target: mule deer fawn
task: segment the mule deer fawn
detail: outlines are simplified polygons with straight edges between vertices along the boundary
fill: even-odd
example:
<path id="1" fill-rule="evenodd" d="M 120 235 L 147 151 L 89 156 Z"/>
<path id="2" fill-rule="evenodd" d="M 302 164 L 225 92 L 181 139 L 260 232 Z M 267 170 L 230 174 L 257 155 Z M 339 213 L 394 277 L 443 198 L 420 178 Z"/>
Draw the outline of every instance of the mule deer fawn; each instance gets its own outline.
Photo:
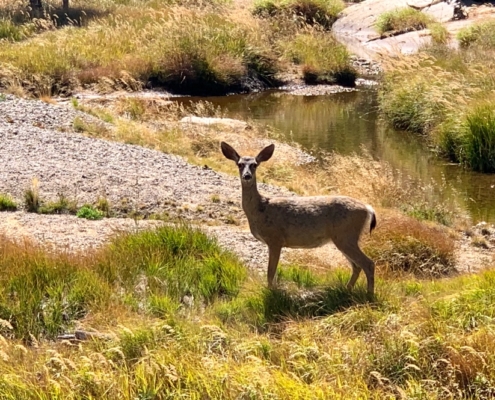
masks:
<path id="1" fill-rule="evenodd" d="M 342 196 L 286 197 L 266 198 L 258 192 L 256 180 L 256 169 L 259 164 L 272 158 L 275 146 L 271 144 L 260 151 L 256 157 L 240 156 L 235 149 L 225 142 L 221 142 L 221 149 L 224 156 L 235 162 L 239 170 L 242 188 L 242 207 L 247 217 L 251 231 L 255 238 L 266 244 L 269 250 L 269 259 L 267 276 L 269 288 L 276 286 L 276 271 L 282 248 L 316 248 L 332 241 L 352 265 L 352 275 L 347 285 L 348 289 L 353 288 L 362 269 L 367 277 L 367 290 L 371 295 L 374 291 L 374 262 L 363 253 L 358 244 L 361 233 L 369 220 L 370 234 L 376 225 L 376 216 L 372 207 L 354 198 Z"/>

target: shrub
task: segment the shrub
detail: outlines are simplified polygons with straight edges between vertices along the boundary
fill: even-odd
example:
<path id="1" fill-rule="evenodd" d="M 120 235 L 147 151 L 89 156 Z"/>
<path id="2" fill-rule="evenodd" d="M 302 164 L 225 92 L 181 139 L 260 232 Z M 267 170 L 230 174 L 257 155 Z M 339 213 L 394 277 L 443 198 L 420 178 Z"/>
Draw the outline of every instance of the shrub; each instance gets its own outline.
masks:
<path id="1" fill-rule="evenodd" d="M 17 205 L 10 195 L 0 194 L 0 211 L 13 211 L 17 210 Z"/>
<path id="2" fill-rule="evenodd" d="M 455 272 L 455 243 L 441 227 L 424 223 L 408 217 L 396 215 L 381 217 L 380 234 L 374 235 L 363 249 L 376 263 L 379 267 L 390 271 L 409 272 L 420 276 L 435 277 Z"/>
<path id="3" fill-rule="evenodd" d="M 414 9 L 410 7 L 391 10 L 380 15 L 377 20 L 376 25 L 378 32 L 382 35 L 387 32 L 403 33 L 408 31 L 425 29 L 429 23 L 433 22 L 432 18 L 426 14 Z"/>
<path id="4" fill-rule="evenodd" d="M 103 212 L 97 209 L 90 205 L 84 205 L 78 210 L 76 214 L 78 218 L 82 218 L 90 220 L 98 220 L 103 218 L 104 216 Z"/>

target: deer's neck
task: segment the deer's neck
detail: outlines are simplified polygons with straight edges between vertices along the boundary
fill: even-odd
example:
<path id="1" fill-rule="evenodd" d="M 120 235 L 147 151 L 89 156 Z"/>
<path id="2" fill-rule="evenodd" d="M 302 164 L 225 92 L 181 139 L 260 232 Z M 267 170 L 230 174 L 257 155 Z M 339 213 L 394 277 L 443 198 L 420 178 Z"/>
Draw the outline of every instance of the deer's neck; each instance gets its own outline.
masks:
<path id="1" fill-rule="evenodd" d="M 250 185 L 244 184 L 242 186 L 242 207 L 246 214 L 250 220 L 255 214 L 259 212 L 263 199 L 263 198 L 258 191 L 256 181 L 253 181 Z"/>

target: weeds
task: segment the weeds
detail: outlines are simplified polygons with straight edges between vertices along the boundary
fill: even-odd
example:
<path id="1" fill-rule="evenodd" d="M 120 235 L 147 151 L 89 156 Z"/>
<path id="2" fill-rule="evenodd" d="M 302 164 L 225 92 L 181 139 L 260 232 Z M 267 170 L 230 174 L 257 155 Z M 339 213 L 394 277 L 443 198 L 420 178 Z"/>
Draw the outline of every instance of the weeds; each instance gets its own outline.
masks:
<path id="1" fill-rule="evenodd" d="M 40 207 L 39 188 L 39 183 L 37 179 L 33 179 L 32 184 L 31 182 L 31 187 L 24 192 L 24 197 L 26 209 L 29 212 L 38 212 Z"/>
<path id="2" fill-rule="evenodd" d="M 43 214 L 76 214 L 77 210 L 77 205 L 76 201 L 71 200 L 63 194 L 59 194 L 58 197 L 59 197 L 57 201 L 52 201 L 44 203 L 40 203 L 38 207 L 36 212 Z"/>

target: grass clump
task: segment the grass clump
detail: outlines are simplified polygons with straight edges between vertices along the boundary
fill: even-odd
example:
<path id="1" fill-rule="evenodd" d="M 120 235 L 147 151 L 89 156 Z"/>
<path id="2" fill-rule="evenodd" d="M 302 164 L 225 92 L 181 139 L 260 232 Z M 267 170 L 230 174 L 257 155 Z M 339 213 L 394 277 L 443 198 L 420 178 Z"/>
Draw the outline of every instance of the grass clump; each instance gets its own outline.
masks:
<path id="1" fill-rule="evenodd" d="M 376 27 L 379 33 L 383 35 L 390 32 L 391 33 L 398 34 L 410 31 L 425 29 L 427 25 L 433 22 L 432 18 L 426 14 L 410 7 L 396 9 L 382 14 L 377 18 Z"/>
<path id="2" fill-rule="evenodd" d="M 43 214 L 75 214 L 77 210 L 77 204 L 75 201 L 71 200 L 64 195 L 59 193 L 59 198 L 55 201 L 51 201 L 41 204 L 38 208 L 36 212 Z"/>
<path id="3" fill-rule="evenodd" d="M 432 131 L 434 127 L 438 126 L 447 113 L 448 109 L 443 99 L 449 95 L 446 93 L 452 90 L 447 85 L 447 76 L 429 76 L 423 73 L 419 73 L 399 85 L 398 81 L 403 78 L 402 71 L 397 74 L 392 73 L 386 77 L 384 84 L 380 89 L 379 94 L 379 107 L 382 114 L 396 129 L 405 130 L 421 134 L 427 134 Z"/>
<path id="4" fill-rule="evenodd" d="M 429 23 L 428 27 L 430 31 L 432 42 L 438 45 L 446 45 L 450 39 L 450 35 L 448 30 L 443 24 L 439 23 Z"/>
<path id="5" fill-rule="evenodd" d="M 280 1 L 265 0 L 256 2 L 253 12 L 254 15 L 262 17 L 288 17 L 292 16 L 298 18 L 303 22 L 310 25 L 318 25 L 326 29 L 331 29 L 331 27 L 338 17 L 338 15 L 343 9 L 345 4 L 340 0 L 290 0 Z"/>
<path id="6" fill-rule="evenodd" d="M 365 251 L 375 262 L 379 266 L 385 270 L 390 271 L 411 273 L 419 276 L 438 277 L 455 272 L 455 243 L 445 230 L 436 226 L 431 226 L 407 217 L 396 216 L 382 218 L 380 235 L 373 235 L 365 247 Z"/>
<path id="7" fill-rule="evenodd" d="M 0 40 L 4 40 L 13 42 L 22 40 L 28 37 L 33 34 L 34 27 L 29 25 L 20 25 L 16 24 L 11 20 L 4 17 L 0 17 Z"/>
<path id="8" fill-rule="evenodd" d="M 133 287 L 141 281 L 147 281 L 150 294 L 167 296 L 178 302 L 186 295 L 191 295 L 204 301 L 213 301 L 216 296 L 231 296 L 237 293 L 241 284 L 245 278 L 245 273 L 238 262 L 231 256 L 221 251 L 216 242 L 209 238 L 203 232 L 184 226 L 174 228 L 163 227 L 151 232 L 145 232 L 116 239 L 105 256 L 105 269 L 109 275 L 107 279 L 114 280 L 119 276 L 123 285 Z"/>
<path id="9" fill-rule="evenodd" d="M 78 209 L 76 215 L 78 218 L 82 218 L 90 220 L 99 220 L 103 218 L 104 216 L 103 212 L 96 208 L 91 205 L 83 205 L 82 207 Z"/>
<path id="10" fill-rule="evenodd" d="M 462 29 L 458 32 L 456 37 L 461 47 L 466 48 L 472 46 L 480 46 L 486 49 L 495 49 L 495 32 L 494 34 L 495 22 L 493 21 L 486 21 L 488 22 L 479 23 L 466 27 Z"/>
<path id="11" fill-rule="evenodd" d="M 0 211 L 16 211 L 17 209 L 17 205 L 10 195 L 2 194 L 0 194 Z"/>
<path id="12" fill-rule="evenodd" d="M 286 57 L 296 64 L 302 66 L 303 76 L 306 83 L 311 84 L 325 83 L 336 84 L 347 86 L 354 86 L 357 75 L 356 71 L 352 66 L 350 60 L 350 56 L 345 47 L 339 43 L 331 36 L 323 33 L 315 32 L 310 34 L 302 33 L 296 36 L 294 40 L 286 45 Z"/>
<path id="13" fill-rule="evenodd" d="M 464 130 L 461 137 L 457 139 L 458 148 L 454 150 L 459 160 L 473 170 L 481 172 L 491 173 L 495 172 L 495 113 L 492 103 L 478 106 L 471 110 L 465 117 L 465 123 Z"/>

